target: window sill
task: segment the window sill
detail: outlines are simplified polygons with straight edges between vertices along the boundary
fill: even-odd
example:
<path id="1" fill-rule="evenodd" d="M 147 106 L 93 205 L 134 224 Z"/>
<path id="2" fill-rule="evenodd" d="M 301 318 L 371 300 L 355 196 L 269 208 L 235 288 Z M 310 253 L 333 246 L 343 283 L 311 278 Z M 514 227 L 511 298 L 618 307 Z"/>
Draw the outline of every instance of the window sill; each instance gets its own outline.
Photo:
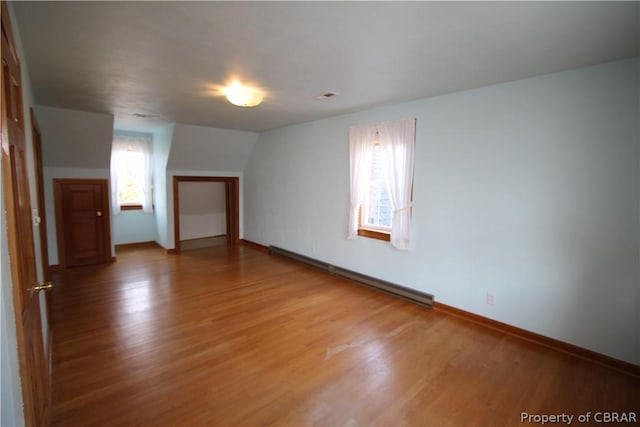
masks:
<path id="1" fill-rule="evenodd" d="M 390 240 L 390 233 L 382 232 L 380 231 L 361 228 L 359 228 L 358 231 L 358 235 L 364 237 L 376 239 L 385 241 L 389 242 Z"/>
<path id="2" fill-rule="evenodd" d="M 143 209 L 142 205 L 121 205 L 120 208 L 121 211 L 142 210 Z"/>

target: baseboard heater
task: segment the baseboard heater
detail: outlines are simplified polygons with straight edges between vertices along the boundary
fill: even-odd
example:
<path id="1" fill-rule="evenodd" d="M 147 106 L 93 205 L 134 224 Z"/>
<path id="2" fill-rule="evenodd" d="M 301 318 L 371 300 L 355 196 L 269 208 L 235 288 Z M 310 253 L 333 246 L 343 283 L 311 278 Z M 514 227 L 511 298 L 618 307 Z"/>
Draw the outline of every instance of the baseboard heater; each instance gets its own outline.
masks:
<path id="1" fill-rule="evenodd" d="M 407 288 L 403 286 L 382 280 L 329 264 L 325 262 L 270 245 L 268 253 L 285 257 L 303 264 L 312 268 L 327 272 L 331 274 L 375 289 L 432 309 L 434 299 L 433 295 Z"/>

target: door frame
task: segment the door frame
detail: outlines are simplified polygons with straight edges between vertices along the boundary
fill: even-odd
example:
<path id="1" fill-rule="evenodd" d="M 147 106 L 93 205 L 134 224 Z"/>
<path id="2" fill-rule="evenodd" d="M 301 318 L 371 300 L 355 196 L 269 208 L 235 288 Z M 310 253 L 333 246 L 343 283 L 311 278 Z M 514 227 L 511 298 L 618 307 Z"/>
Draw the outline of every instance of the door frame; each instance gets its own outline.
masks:
<path id="1" fill-rule="evenodd" d="M 50 272 L 48 250 L 48 241 L 46 215 L 45 192 L 43 172 L 42 138 L 33 108 L 30 108 L 31 127 L 34 162 L 37 194 L 37 206 L 38 210 L 41 253 L 41 258 L 43 277 L 43 281 L 47 282 L 50 281 Z"/>
<path id="2" fill-rule="evenodd" d="M 67 266 L 65 248 L 65 236 L 63 220 L 62 187 L 66 185 L 81 184 L 98 185 L 102 186 L 103 198 L 104 237 L 105 263 L 114 260 L 111 249 L 111 227 L 109 197 L 109 187 L 107 179 L 81 179 L 59 178 L 53 178 L 55 210 L 57 239 L 58 257 L 59 268 L 65 270 Z"/>
<path id="3" fill-rule="evenodd" d="M 179 220 L 180 216 L 179 203 L 179 184 L 182 182 L 220 182 L 225 184 L 226 227 L 227 235 L 227 245 L 231 246 L 239 244 L 240 240 L 239 223 L 239 214 L 240 210 L 239 205 L 239 177 L 205 176 L 173 176 L 174 232 L 174 252 L 180 252 L 180 231 Z"/>

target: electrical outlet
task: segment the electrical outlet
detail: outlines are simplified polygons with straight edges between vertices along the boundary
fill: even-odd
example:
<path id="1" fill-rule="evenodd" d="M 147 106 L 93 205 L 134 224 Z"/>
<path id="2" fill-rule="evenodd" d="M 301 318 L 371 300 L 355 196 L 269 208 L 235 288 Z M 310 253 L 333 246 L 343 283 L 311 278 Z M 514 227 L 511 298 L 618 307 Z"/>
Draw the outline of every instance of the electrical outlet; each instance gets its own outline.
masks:
<path id="1" fill-rule="evenodd" d="M 495 295 L 492 293 L 487 293 L 486 296 L 486 304 L 489 305 L 495 305 Z"/>

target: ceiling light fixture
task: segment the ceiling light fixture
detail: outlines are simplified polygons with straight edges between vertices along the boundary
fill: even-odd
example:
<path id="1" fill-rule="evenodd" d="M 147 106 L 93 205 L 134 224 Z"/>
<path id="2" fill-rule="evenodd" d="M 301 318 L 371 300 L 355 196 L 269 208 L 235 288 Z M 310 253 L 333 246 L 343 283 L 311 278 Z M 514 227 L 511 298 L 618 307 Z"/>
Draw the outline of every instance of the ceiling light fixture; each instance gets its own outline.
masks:
<path id="1" fill-rule="evenodd" d="M 259 105 L 263 100 L 263 95 L 261 91 L 255 88 L 244 86 L 237 80 L 234 80 L 231 84 L 223 89 L 224 94 L 230 103 L 242 107 L 253 107 Z"/>

